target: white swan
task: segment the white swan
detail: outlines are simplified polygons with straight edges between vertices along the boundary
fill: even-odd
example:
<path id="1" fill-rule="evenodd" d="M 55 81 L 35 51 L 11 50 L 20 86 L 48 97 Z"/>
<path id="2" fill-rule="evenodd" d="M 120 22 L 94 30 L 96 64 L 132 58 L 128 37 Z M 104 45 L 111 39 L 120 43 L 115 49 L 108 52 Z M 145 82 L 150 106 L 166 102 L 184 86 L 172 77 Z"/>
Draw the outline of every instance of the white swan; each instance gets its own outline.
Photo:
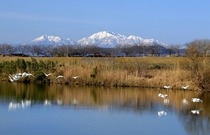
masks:
<path id="1" fill-rule="evenodd" d="M 182 86 L 181 88 L 185 90 L 190 86 L 188 85 L 186 86 Z"/>
<path id="2" fill-rule="evenodd" d="M 56 79 L 63 78 L 65 77 L 61 75 L 59 75 L 59 77 L 58 75 Z"/>
<path id="3" fill-rule="evenodd" d="M 199 110 L 191 110 L 192 115 L 193 114 L 195 114 L 199 115 L 201 110 L 203 110 L 201 109 Z"/>
<path id="4" fill-rule="evenodd" d="M 163 86 L 163 88 L 168 90 L 168 89 L 172 87 L 170 86 Z"/>
<path id="5" fill-rule="evenodd" d="M 46 77 L 49 77 L 52 73 L 47 74 L 44 72 L 43 72 Z"/>
<path id="6" fill-rule="evenodd" d="M 192 98 L 192 100 L 191 101 L 195 103 L 196 102 L 204 102 L 199 98 Z"/>
<path id="7" fill-rule="evenodd" d="M 26 77 L 30 76 L 34 77 L 34 75 L 33 74 L 24 72 L 23 74 L 22 72 L 22 77 Z"/>
<path id="8" fill-rule="evenodd" d="M 22 78 L 30 76 L 34 77 L 34 75 L 33 74 L 24 72 L 25 73 L 19 73 L 11 75 L 8 76 L 9 80 L 12 82 L 16 81 Z"/>
<path id="9" fill-rule="evenodd" d="M 159 92 L 158 97 L 165 98 L 169 95 L 165 94 L 162 94 L 160 93 Z"/>
<path id="10" fill-rule="evenodd" d="M 74 76 L 71 78 L 75 79 L 79 78 L 79 76 Z"/>
<path id="11" fill-rule="evenodd" d="M 21 78 L 23 78 L 19 75 L 9 75 L 8 77 L 11 82 L 13 82 L 19 80 Z"/>
<path id="12" fill-rule="evenodd" d="M 11 83 L 12 82 L 16 81 L 13 77 L 9 75 L 8 77 Z"/>

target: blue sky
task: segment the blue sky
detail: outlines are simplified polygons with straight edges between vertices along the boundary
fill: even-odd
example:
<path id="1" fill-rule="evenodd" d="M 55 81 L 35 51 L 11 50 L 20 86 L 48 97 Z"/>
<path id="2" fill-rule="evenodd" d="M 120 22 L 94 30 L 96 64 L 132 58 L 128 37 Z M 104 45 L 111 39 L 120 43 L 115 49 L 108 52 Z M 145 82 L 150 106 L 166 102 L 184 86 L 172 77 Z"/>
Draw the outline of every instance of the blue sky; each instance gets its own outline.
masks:
<path id="1" fill-rule="evenodd" d="M 210 39 L 210 0 L 153 0 L 0 0 L 0 43 L 5 42 L 17 43 L 28 42 L 35 38 L 44 34 L 59 36 L 63 38 L 70 38 L 74 40 L 78 40 L 84 37 L 90 36 L 92 34 L 97 32 L 106 30 L 107 31 L 123 34 L 127 36 L 134 35 L 144 38 L 153 38 L 165 43 L 174 44 L 182 44 L 197 39 Z"/>

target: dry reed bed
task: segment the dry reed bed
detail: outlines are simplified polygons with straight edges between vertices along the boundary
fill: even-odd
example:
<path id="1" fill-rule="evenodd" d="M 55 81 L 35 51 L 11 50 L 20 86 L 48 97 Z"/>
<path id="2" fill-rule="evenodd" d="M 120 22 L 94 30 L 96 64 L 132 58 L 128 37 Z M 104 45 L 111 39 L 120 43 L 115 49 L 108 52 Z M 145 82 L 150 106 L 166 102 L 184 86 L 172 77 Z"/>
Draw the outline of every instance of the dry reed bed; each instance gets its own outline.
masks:
<path id="1" fill-rule="evenodd" d="M 51 83 L 65 83 L 75 85 L 91 85 L 108 86 L 133 87 L 161 88 L 165 85 L 169 85 L 176 89 L 180 89 L 184 85 L 190 85 L 192 89 L 197 89 L 197 85 L 194 85 L 193 80 L 189 71 L 187 68 L 189 64 L 187 58 L 181 57 L 118 57 L 120 58 L 112 57 L 99 58 L 79 57 L 34 57 L 39 62 L 40 60 L 45 61 L 52 61 L 57 62 L 56 70 L 50 78 Z M 0 57 L 0 62 L 5 61 L 10 61 L 18 59 L 23 59 L 29 61 L 32 59 L 28 57 Z M 55 79 L 57 75 L 62 75 L 66 78 L 62 79 Z M 72 76 L 80 76 L 77 80 L 73 79 Z M 93 74 L 96 76 L 91 76 Z"/>

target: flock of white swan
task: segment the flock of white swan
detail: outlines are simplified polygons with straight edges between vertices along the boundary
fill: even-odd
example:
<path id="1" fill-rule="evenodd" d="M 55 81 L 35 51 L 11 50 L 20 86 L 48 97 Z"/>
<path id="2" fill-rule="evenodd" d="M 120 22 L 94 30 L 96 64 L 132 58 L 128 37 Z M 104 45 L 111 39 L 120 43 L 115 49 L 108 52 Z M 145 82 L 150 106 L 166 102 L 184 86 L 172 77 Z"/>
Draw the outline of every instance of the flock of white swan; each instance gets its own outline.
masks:
<path id="1" fill-rule="evenodd" d="M 164 86 L 163 87 L 163 88 L 168 90 L 169 89 L 173 87 L 166 85 Z M 184 90 L 188 89 L 189 85 L 185 86 L 181 86 L 181 89 L 185 89 Z"/>
<path id="2" fill-rule="evenodd" d="M 33 78 L 34 76 L 34 75 L 30 73 L 22 72 L 24 73 L 18 73 L 11 75 L 8 76 L 9 81 L 12 82 L 18 81 L 19 79 L 32 76 Z M 44 72 L 42 73 L 47 77 L 51 76 L 52 74 L 53 73 L 48 73 L 48 74 Z M 62 78 L 66 78 L 62 75 L 59 75 L 55 78 L 57 79 Z M 71 78 L 76 79 L 80 78 L 78 77 L 80 76 L 74 76 Z"/>
<path id="3" fill-rule="evenodd" d="M 22 72 L 24 73 L 19 73 L 11 75 L 8 76 L 9 80 L 12 82 L 19 80 L 19 79 L 31 76 L 34 77 L 34 75 L 30 73 Z"/>
<path id="4" fill-rule="evenodd" d="M 169 99 L 167 97 L 169 96 L 166 94 L 159 93 L 158 96 L 159 97 L 164 99 L 164 105 L 170 104 L 169 103 Z M 197 109 L 189 111 L 193 114 L 199 115 L 202 110 L 203 109 Z M 198 103 L 201 102 L 199 103 L 204 102 L 199 98 L 191 98 L 191 102 L 196 103 Z M 159 117 L 167 115 L 167 112 L 166 112 L 162 110 L 163 111 L 159 111 L 158 114 Z M 184 105 L 188 105 L 189 103 L 189 101 L 188 100 L 184 98 L 182 101 L 182 102 Z M 181 86 L 182 89 L 186 90 L 189 86 L 189 85 L 185 86 Z M 169 88 L 170 90 L 171 86 L 163 86 L 163 88 L 168 90 Z"/>

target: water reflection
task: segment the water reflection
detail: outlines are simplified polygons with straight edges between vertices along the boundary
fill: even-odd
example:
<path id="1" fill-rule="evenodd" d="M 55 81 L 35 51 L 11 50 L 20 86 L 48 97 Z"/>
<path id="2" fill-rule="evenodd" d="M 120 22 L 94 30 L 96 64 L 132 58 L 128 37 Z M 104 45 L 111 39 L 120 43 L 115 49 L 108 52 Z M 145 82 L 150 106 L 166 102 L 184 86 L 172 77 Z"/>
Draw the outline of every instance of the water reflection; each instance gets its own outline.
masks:
<path id="1" fill-rule="evenodd" d="M 8 108 L 10 110 L 12 110 L 22 108 L 23 109 L 31 106 L 31 100 L 27 100 L 23 101 L 23 99 L 20 103 L 14 102 L 10 102 Z"/>
<path id="2" fill-rule="evenodd" d="M 158 116 L 160 117 L 168 115 L 167 114 L 167 112 L 163 111 L 158 111 Z"/>
<path id="3" fill-rule="evenodd" d="M 199 115 L 202 110 L 203 109 L 198 109 L 200 110 L 191 110 L 192 115 L 193 114 L 195 114 Z"/>
<path id="4" fill-rule="evenodd" d="M 200 134 L 204 135 L 209 133 L 210 129 L 209 119 L 210 117 L 210 109 L 209 105 L 210 101 L 210 94 L 206 93 L 204 94 L 197 92 L 186 91 L 160 90 L 147 89 L 129 88 L 106 88 L 84 87 L 73 87 L 62 85 L 56 85 L 46 86 L 29 84 L 7 83 L 1 83 L 0 88 L 0 101 L 8 103 L 8 109 L 20 109 L 29 108 L 35 104 L 46 106 L 51 106 L 55 105 L 85 108 L 95 108 L 99 109 L 103 111 L 131 111 L 138 114 L 149 113 L 154 114 L 160 118 L 169 117 L 175 113 L 179 119 L 186 131 L 190 134 Z M 195 97 L 198 98 L 204 102 L 193 102 L 191 99 Z M 161 95 L 160 93 L 165 93 Z"/>

